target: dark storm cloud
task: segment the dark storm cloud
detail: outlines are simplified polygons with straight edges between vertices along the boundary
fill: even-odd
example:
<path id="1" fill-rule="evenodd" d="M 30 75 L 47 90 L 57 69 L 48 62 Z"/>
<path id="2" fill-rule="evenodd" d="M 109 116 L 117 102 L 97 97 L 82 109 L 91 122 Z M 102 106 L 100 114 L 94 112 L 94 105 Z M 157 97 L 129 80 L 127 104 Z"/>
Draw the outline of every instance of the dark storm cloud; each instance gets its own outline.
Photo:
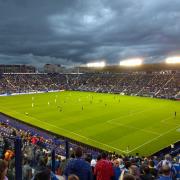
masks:
<path id="1" fill-rule="evenodd" d="M 148 1 L 140 0 L 136 1 L 132 0 L 116 0 L 112 1 L 106 0 L 93 0 L 89 1 L 85 0 L 31 0 L 0 0 L 0 63 L 15 63 L 32 64 L 57 63 L 67 65 L 85 63 L 93 60 L 104 59 L 109 63 L 116 64 L 121 59 L 136 57 L 144 57 L 147 63 L 151 62 L 163 61 L 166 56 L 173 54 L 180 54 L 180 38 L 179 34 L 180 30 L 180 0 L 154 0 Z"/>

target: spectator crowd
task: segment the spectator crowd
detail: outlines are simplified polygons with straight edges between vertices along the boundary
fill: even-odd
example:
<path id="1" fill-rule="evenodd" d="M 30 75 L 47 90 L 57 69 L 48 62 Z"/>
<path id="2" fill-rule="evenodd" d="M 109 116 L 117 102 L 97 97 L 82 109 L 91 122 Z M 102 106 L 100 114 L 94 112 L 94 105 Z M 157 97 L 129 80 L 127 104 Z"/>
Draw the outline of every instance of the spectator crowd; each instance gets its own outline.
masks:
<path id="1" fill-rule="evenodd" d="M 90 91 L 97 92 L 116 93 L 120 93 L 130 95 L 146 96 L 172 99 L 179 95 L 180 89 L 180 73 L 172 73 L 154 72 L 150 73 L 144 72 L 135 72 L 131 73 L 96 73 L 74 74 L 0 74 L 0 94 L 23 93 L 42 91 L 61 90 L 61 89 L 68 90 Z"/>

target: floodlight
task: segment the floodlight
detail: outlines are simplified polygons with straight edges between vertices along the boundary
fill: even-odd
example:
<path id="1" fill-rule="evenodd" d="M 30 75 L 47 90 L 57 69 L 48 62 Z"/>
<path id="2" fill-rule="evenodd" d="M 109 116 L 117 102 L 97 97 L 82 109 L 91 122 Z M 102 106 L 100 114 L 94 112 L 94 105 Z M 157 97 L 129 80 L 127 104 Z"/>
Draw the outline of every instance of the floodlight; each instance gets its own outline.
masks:
<path id="1" fill-rule="evenodd" d="M 176 56 L 177 57 L 169 57 L 166 59 L 166 63 L 171 64 L 173 64 L 180 63 L 180 57 Z"/>
<path id="2" fill-rule="evenodd" d="M 120 66 L 138 66 L 142 64 L 143 60 L 139 58 L 134 58 L 136 59 L 129 59 L 121 61 L 120 62 Z"/>
<path id="3" fill-rule="evenodd" d="M 87 67 L 105 67 L 106 63 L 103 61 L 101 62 L 99 62 L 87 63 Z"/>

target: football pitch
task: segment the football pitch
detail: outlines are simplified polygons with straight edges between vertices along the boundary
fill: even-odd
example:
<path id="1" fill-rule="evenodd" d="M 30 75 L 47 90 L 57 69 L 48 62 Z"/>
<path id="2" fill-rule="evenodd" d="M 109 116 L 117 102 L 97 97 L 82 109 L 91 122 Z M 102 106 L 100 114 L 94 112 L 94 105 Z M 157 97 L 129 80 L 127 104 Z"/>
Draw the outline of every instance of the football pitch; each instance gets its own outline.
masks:
<path id="1" fill-rule="evenodd" d="M 175 142 L 179 141 L 180 137 L 180 102 L 168 100 L 140 97 L 98 93 L 86 92 L 62 91 L 64 92 L 59 92 L 35 94 L 0 97 L 0 111 L 28 123 L 55 133 L 84 143 L 96 147 L 109 151 L 121 154 L 133 154 L 138 153 L 142 155 L 150 155 Z"/>

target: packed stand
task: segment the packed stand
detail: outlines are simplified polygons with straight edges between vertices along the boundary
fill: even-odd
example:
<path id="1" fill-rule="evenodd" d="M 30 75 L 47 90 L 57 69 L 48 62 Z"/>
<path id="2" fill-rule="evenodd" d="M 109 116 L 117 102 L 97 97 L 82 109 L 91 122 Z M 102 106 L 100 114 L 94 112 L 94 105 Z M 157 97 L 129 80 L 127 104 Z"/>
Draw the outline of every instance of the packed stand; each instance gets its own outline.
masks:
<path id="1" fill-rule="evenodd" d="M 23 93 L 42 91 L 46 92 L 54 90 L 68 90 L 91 91 L 95 92 L 116 93 L 120 93 L 129 95 L 150 96 L 152 97 L 167 98 L 169 99 L 174 98 L 179 94 L 180 90 L 180 84 L 179 80 L 180 74 L 178 73 L 174 73 L 154 72 L 150 73 L 142 72 L 135 72 L 131 73 L 97 73 L 75 74 L 0 74 L 0 94 Z"/>

